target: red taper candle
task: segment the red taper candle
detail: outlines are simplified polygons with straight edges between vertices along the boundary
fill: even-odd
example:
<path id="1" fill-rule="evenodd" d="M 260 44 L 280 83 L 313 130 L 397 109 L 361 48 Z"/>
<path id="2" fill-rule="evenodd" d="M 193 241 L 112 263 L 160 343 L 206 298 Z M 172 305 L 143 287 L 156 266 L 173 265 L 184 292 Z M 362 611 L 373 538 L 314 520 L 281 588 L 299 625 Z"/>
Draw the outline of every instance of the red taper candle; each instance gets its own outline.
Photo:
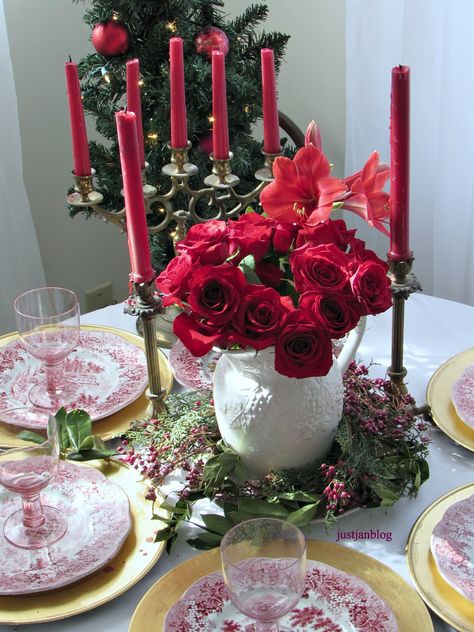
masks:
<path id="1" fill-rule="evenodd" d="M 66 62 L 65 67 L 67 90 L 69 105 L 70 122 L 72 139 L 73 157 L 73 171 L 76 176 L 86 176 L 91 174 L 91 170 L 89 150 L 80 86 L 77 67 L 76 63 L 70 62 Z"/>
<path id="2" fill-rule="evenodd" d="M 212 55 L 212 94 L 213 116 L 213 158 L 220 160 L 225 160 L 229 158 L 229 146 L 228 123 L 227 104 L 226 89 L 225 56 L 221 51 L 213 50 Z"/>
<path id="3" fill-rule="evenodd" d="M 183 40 L 178 37 L 172 37 L 169 43 L 170 69 L 170 91 L 171 121 L 171 147 L 176 148 L 183 148 L 187 146 L 187 120 L 185 94 L 184 65 L 183 52 Z"/>
<path id="4" fill-rule="evenodd" d="M 149 282 L 155 277 L 151 262 L 151 257 L 147 229 L 146 213 L 143 192 L 137 133 L 136 113 L 121 111 L 116 114 L 116 121 L 122 174 L 124 190 L 128 242 L 131 264 L 131 280 L 137 283 Z"/>
<path id="5" fill-rule="evenodd" d="M 271 153 L 279 153 L 281 150 L 276 86 L 274 58 L 274 50 L 267 48 L 261 49 L 262 94 L 264 137 L 263 148 L 264 152 Z"/>
<path id="6" fill-rule="evenodd" d="M 126 62 L 126 95 L 127 111 L 135 113 L 137 126 L 137 135 L 141 168 L 145 168 L 144 141 L 143 136 L 142 115 L 141 100 L 139 60 L 135 58 Z"/>
<path id="7" fill-rule="evenodd" d="M 408 260 L 412 255 L 409 246 L 409 190 L 410 168 L 410 67 L 400 65 L 392 69 L 391 100 L 390 129 L 390 154 L 391 158 L 390 177 L 391 217 L 390 223 L 391 227 L 390 248 L 389 256 L 394 260 Z"/>

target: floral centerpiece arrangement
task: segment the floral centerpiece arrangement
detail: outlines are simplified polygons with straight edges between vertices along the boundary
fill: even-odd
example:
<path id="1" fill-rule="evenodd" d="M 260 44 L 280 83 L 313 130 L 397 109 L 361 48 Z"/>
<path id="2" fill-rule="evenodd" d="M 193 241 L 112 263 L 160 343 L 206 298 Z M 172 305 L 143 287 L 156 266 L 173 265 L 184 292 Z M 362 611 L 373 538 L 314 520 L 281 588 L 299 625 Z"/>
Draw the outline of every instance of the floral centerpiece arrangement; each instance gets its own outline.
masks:
<path id="1" fill-rule="evenodd" d="M 379 164 L 378 154 L 374 152 L 362 171 L 342 180 L 330 176 L 330 164 L 321 149 L 317 134 L 312 128 L 306 146 L 298 150 L 293 160 L 280 156 L 274 163 L 274 181 L 263 190 L 260 200 L 264 213 L 249 212 L 230 222 L 214 220 L 192 226 L 185 239 L 177 244 L 178 255 L 157 278 L 157 286 L 164 294 L 165 305 L 178 304 L 184 311 L 174 320 L 174 332 L 194 356 L 204 356 L 213 346 L 261 350 L 274 345 L 276 370 L 287 377 L 326 376 L 333 362 L 331 340 L 343 337 L 355 327 L 361 316 L 383 312 L 392 304 L 386 264 L 347 228 L 343 220 L 329 218 L 333 210 L 342 208 L 354 211 L 375 227 L 387 233 L 385 226 L 389 212 L 389 195 L 382 190 L 388 176 L 388 167 Z"/>

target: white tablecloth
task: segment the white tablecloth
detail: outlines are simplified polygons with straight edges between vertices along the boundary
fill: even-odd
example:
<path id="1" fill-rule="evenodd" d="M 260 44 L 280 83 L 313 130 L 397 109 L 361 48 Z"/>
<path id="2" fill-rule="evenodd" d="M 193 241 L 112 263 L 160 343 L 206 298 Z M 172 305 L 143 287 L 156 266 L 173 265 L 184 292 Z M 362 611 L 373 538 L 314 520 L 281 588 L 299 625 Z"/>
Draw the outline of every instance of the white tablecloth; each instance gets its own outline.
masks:
<path id="1" fill-rule="evenodd" d="M 338 531 L 378 531 L 390 534 L 391 542 L 385 538 L 343 543 L 376 558 L 389 566 L 411 583 L 405 561 L 405 546 L 410 529 L 418 516 L 431 502 L 453 488 L 473 480 L 474 454 L 455 444 L 440 431 L 434 429 L 430 453 L 430 478 L 422 487 L 417 500 L 402 500 L 392 508 L 360 511 L 341 519 L 336 527 L 327 534 L 323 525 L 314 525 L 305 532 L 309 537 L 332 541 L 338 540 Z M 408 370 L 407 379 L 410 391 L 420 405 L 425 403 L 426 386 L 433 372 L 448 358 L 474 345 L 474 307 L 418 294 L 410 297 L 406 306 L 405 343 L 405 365 Z M 184 542 L 183 536 L 174 548 L 170 557 L 165 552 L 150 573 L 130 590 L 112 602 L 84 614 L 62 621 L 42 625 L 16 626 L 14 630 L 36 632 L 54 632 L 65 630 L 69 632 L 88 632 L 95 629 L 104 632 L 127 632 L 130 620 L 138 603 L 147 590 L 165 573 L 178 563 L 198 553 Z M 358 354 L 366 364 L 372 360 L 381 366 L 373 367 L 372 373 L 383 375 L 390 362 L 391 312 L 369 319 L 367 330 Z M 135 319 L 124 314 L 121 304 L 83 315 L 81 323 L 111 326 L 135 332 Z M 433 616 L 436 632 L 445 632 L 452 629 Z M 12 630 L 7 626 L 0 626 L 0 630 Z M 154 628 L 150 621 L 150 631 Z"/>

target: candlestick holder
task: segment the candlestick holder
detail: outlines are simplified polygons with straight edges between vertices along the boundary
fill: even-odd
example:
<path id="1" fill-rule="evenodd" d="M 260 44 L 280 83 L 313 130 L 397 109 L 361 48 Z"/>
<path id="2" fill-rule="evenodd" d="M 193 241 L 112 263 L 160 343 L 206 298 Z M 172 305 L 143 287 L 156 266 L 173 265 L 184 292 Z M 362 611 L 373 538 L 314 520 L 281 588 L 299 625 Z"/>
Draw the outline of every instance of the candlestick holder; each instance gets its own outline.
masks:
<path id="1" fill-rule="evenodd" d="M 250 192 L 239 194 L 236 189 L 240 179 L 232 173 L 231 164 L 232 154 L 225 160 L 211 158 L 213 164 L 212 171 L 204 180 L 204 187 L 195 190 L 189 183 L 189 178 L 198 174 L 198 167 L 189 162 L 188 155 L 191 144 L 188 140 L 187 146 L 182 148 L 170 147 L 170 163 L 162 167 L 162 173 L 171 179 L 169 189 L 164 193 L 159 193 L 157 187 L 147 181 L 146 166 L 142 173 L 143 189 L 146 211 L 148 216 L 156 215 L 156 221 L 148 223 L 156 224 L 148 227 L 149 236 L 164 232 L 173 221 L 176 227 L 173 236 L 174 244 L 185 238 L 188 223 L 202 223 L 210 219 L 227 220 L 236 216 L 249 205 L 257 200 L 262 190 L 273 178 L 273 164 L 275 159 L 281 152 L 275 154 L 263 152 L 264 166 L 256 171 L 255 176 L 258 183 Z M 93 177 L 96 171 L 92 170 L 91 176 L 75 177 L 75 191 L 67 197 L 67 202 L 71 207 L 88 208 L 104 220 L 118 226 L 124 233 L 126 230 L 125 208 L 109 211 L 100 206 L 104 197 L 94 189 Z M 184 199 L 188 200 L 185 208 L 178 208 Z M 200 215 L 200 209 L 206 209 L 207 218 Z"/>
<path id="2" fill-rule="evenodd" d="M 125 303 L 125 313 L 137 316 L 141 319 L 144 340 L 149 384 L 146 395 L 150 403 L 147 409 L 147 417 L 156 418 L 162 412 L 168 410 L 164 400 L 166 393 L 161 384 L 159 351 L 156 344 L 155 321 L 156 315 L 162 312 L 162 302 L 155 289 L 154 280 L 144 283 L 133 283 L 134 292 Z"/>
<path id="3" fill-rule="evenodd" d="M 404 366 L 403 354 L 404 346 L 404 327 L 405 305 L 406 301 L 412 293 L 423 290 L 421 285 L 415 275 L 411 273 L 413 261 L 413 257 L 403 260 L 395 260 L 389 255 L 389 273 L 392 283 L 391 287 L 393 297 L 392 320 L 392 335 L 391 364 L 387 371 L 390 378 L 392 391 L 393 393 L 402 395 L 408 393 L 404 380 L 407 374 L 407 370 Z"/>

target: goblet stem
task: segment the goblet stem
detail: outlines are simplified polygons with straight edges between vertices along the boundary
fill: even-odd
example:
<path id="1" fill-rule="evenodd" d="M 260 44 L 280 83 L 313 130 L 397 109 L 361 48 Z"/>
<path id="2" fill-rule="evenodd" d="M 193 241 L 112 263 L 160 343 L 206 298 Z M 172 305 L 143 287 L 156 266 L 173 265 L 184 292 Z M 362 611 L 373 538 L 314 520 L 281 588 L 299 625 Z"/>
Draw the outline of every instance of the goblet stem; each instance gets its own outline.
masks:
<path id="1" fill-rule="evenodd" d="M 63 367 L 63 362 L 55 364 L 45 364 L 45 368 L 46 384 L 47 392 L 51 395 L 56 395 L 63 386 L 64 382 L 62 367 Z"/>
<path id="2" fill-rule="evenodd" d="M 254 626 L 255 630 L 255 632 L 279 632 L 280 628 L 279 629 L 278 621 L 273 621 L 275 622 L 255 622 Z"/>
<path id="3" fill-rule="evenodd" d="M 23 523 L 26 528 L 37 528 L 45 522 L 45 517 L 39 493 L 33 496 L 26 496 L 22 495 L 23 517 Z"/>

